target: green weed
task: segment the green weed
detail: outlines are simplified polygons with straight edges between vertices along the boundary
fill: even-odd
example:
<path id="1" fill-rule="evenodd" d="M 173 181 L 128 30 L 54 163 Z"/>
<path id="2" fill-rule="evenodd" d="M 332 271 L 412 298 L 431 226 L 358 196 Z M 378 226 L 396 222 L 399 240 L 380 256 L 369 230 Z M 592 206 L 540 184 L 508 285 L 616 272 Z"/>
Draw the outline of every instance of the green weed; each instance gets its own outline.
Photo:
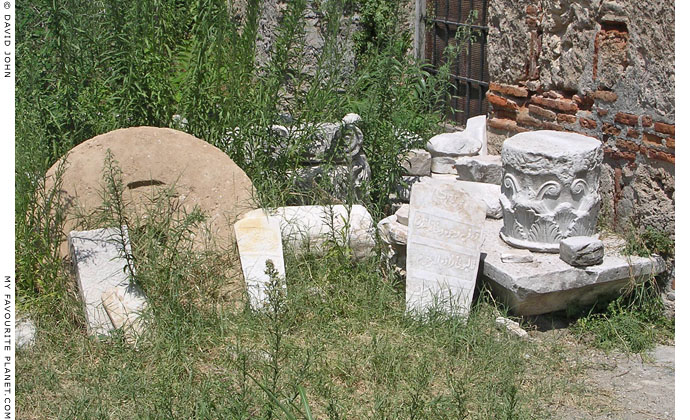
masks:
<path id="1" fill-rule="evenodd" d="M 595 307 L 587 314 L 576 321 L 571 328 L 579 338 L 605 350 L 616 349 L 634 353 L 639 353 L 652 349 L 658 342 L 665 342 L 674 337 L 674 320 L 667 318 L 664 312 L 664 305 L 661 299 L 661 292 L 655 279 L 651 278 L 637 284 L 632 283 L 622 296 L 611 302 L 604 309 Z"/>
<path id="2" fill-rule="evenodd" d="M 126 7 L 111 0 L 88 2 L 45 0 L 17 5 L 18 42 L 16 176 L 18 294 L 35 315 L 39 329 L 36 347 L 18 352 L 18 412 L 28 418 L 342 418 L 530 418 L 544 416 L 549 391 L 564 387 L 546 373 L 557 362 L 532 343 L 509 339 L 494 327 L 493 304 L 480 297 L 468 319 L 438 316 L 421 321 L 405 313 L 404 293 L 375 256 L 356 262 L 341 237 L 333 237 L 331 250 L 320 256 L 294 254 L 286 247 L 286 295 L 276 292 L 273 309 L 260 314 L 248 310 L 235 250 L 195 242 L 193 234 L 204 228 L 205 216 L 196 209 L 183 209 L 171 186 L 149 188 L 140 207 L 130 207 L 123 202 L 121 179 L 114 159 L 105 162 L 103 208 L 82 221 L 82 227 L 128 226 L 137 280 L 149 300 L 148 327 L 134 351 L 117 335 L 105 342 L 86 336 L 75 287 L 58 256 L 64 215 L 56 205 L 60 187 L 44 192 L 44 172 L 67 151 L 90 137 L 118 128 L 140 125 L 177 126 L 223 149 L 253 179 L 261 206 L 276 206 L 297 202 L 330 203 L 328 179 L 323 185 L 323 196 L 296 188 L 296 173 L 310 133 L 281 139 L 271 133 L 271 124 L 302 126 L 321 121 L 337 121 L 348 112 L 359 112 L 373 178 L 359 199 L 379 218 L 401 174 L 398 156 L 438 131 L 443 113 L 436 107 L 448 88 L 443 76 L 433 75 L 407 54 L 409 39 L 385 20 L 386 2 L 289 1 L 267 57 L 261 59 L 256 49 L 262 0 L 247 0 L 243 19 L 229 13 L 235 5 L 222 0 L 136 2 Z M 375 35 L 360 38 L 357 66 L 352 72 L 339 71 L 345 50 L 338 37 L 352 37 L 345 22 L 357 7 L 363 8 L 365 20 L 375 25 Z M 304 60 L 306 14 L 315 10 L 324 15 L 324 49 L 316 66 L 309 69 Z M 183 127 L 172 119 L 175 113 L 188 121 Z M 393 16 L 401 10 L 391 4 Z"/>

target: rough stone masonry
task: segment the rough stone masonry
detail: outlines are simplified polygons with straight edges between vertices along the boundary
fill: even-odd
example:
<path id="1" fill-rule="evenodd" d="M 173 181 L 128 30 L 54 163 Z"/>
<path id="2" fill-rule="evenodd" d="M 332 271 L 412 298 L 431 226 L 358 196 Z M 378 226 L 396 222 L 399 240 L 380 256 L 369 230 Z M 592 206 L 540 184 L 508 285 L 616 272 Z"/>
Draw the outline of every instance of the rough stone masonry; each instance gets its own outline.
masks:
<path id="1" fill-rule="evenodd" d="M 601 191 L 603 202 L 602 212 L 624 229 L 630 217 L 641 226 L 650 226 L 673 234 L 675 221 L 675 123 L 674 2 L 670 0 L 654 2 L 583 0 L 570 1 L 552 0 L 535 1 L 491 0 L 489 6 L 488 64 L 491 83 L 486 97 L 491 107 L 488 123 L 490 132 L 490 148 L 495 154 L 506 137 L 522 131 L 544 129 L 576 132 L 597 138 L 603 143 L 605 156 L 602 170 Z"/>

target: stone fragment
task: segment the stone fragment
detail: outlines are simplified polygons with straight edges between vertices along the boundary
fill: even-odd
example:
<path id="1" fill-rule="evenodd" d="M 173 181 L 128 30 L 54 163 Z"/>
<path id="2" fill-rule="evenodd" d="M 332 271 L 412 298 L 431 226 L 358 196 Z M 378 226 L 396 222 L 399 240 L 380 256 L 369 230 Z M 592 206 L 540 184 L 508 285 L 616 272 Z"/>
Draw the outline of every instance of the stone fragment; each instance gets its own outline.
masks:
<path id="1" fill-rule="evenodd" d="M 289 130 L 284 126 L 275 124 L 270 127 L 272 133 L 277 136 L 281 138 L 285 138 L 289 137 Z"/>
<path id="2" fill-rule="evenodd" d="M 495 321 L 496 325 L 504 328 L 511 334 L 516 336 L 520 338 L 527 338 L 529 333 L 520 327 L 518 322 L 509 319 L 504 317 L 497 317 Z"/>
<path id="3" fill-rule="evenodd" d="M 478 116 L 468 120 L 465 131 L 450 133 L 442 133 L 431 138 L 426 145 L 426 149 L 431 153 L 432 157 L 445 156 L 455 157 L 460 156 L 470 156 L 479 154 L 482 149 L 486 147 L 486 116 Z"/>
<path id="4" fill-rule="evenodd" d="M 485 218 L 485 205 L 480 201 L 476 201 L 456 184 L 451 183 L 445 185 L 422 182 L 413 186 L 411 196 L 407 250 L 406 307 L 408 311 L 420 314 L 432 308 L 437 308 L 447 313 L 460 315 L 464 317 L 468 315 L 474 291 L 480 259 L 479 249 L 483 239 L 483 226 Z"/>
<path id="5" fill-rule="evenodd" d="M 350 125 L 356 125 L 360 123 L 362 119 L 361 116 L 355 113 L 348 113 L 341 120 L 343 124 Z"/>
<path id="6" fill-rule="evenodd" d="M 397 222 L 405 226 L 409 225 L 408 224 L 409 216 L 409 204 L 403 204 L 395 213 L 397 220 Z"/>
<path id="7" fill-rule="evenodd" d="M 560 241 L 560 258 L 570 265 L 578 267 L 597 265 L 603 263 L 604 253 L 604 247 L 602 241 L 593 237 L 583 236 L 577 236 L 564 239 Z"/>
<path id="8" fill-rule="evenodd" d="M 392 201 L 391 204 L 391 210 L 394 214 L 396 212 L 403 206 L 409 205 L 410 204 L 399 201 Z M 394 199 L 395 195 L 390 193 L 389 198 Z"/>
<path id="9" fill-rule="evenodd" d="M 479 139 L 481 143 L 481 148 L 479 152 L 479 156 L 484 156 L 488 155 L 488 141 L 486 125 L 486 115 L 479 115 L 468 119 L 466 123 L 466 129 L 465 131 L 469 137 Z"/>
<path id="10" fill-rule="evenodd" d="M 25 316 L 17 316 L 15 324 L 15 341 L 17 349 L 27 348 L 33 346 L 35 342 L 36 331 L 36 327 L 31 319 Z"/>
<path id="11" fill-rule="evenodd" d="M 461 157 L 457 159 L 454 167 L 460 180 L 487 183 L 501 185 L 502 173 L 501 155 L 485 155 L 487 156 Z"/>
<path id="12" fill-rule="evenodd" d="M 297 186 L 308 191 L 312 191 L 319 188 L 323 188 L 334 197 L 341 200 L 346 200 L 351 192 L 354 192 L 356 197 L 360 198 L 365 195 L 364 186 L 371 178 L 371 170 L 367 159 L 365 153 L 359 153 L 351 158 L 350 164 L 336 164 L 332 165 L 320 164 L 300 168 L 295 171 Z"/>
<path id="13" fill-rule="evenodd" d="M 373 219 L 364 206 L 360 205 L 354 205 L 349 209 L 344 205 L 318 206 L 295 206 L 281 207 L 269 210 L 258 209 L 246 214 L 243 218 L 251 218 L 266 211 L 269 218 L 276 219 L 279 223 L 283 241 L 295 252 L 307 252 L 324 253 L 333 242 L 343 246 L 347 245 L 353 252 L 354 258 L 362 258 L 373 255 L 373 250 L 375 243 L 375 227 Z"/>
<path id="14" fill-rule="evenodd" d="M 422 149 L 413 149 L 401 158 L 401 165 L 404 169 L 406 175 L 413 176 L 429 176 L 431 169 L 431 157 L 430 153 Z"/>
<path id="15" fill-rule="evenodd" d="M 129 324 L 134 324 L 138 322 L 139 314 L 146 309 L 147 304 L 143 292 L 133 281 L 130 274 L 130 267 L 125 256 L 132 255 L 126 225 L 122 229 L 114 228 L 97 229 L 88 231 L 73 231 L 69 233 L 68 238 L 70 252 L 79 290 L 85 309 L 88 333 L 92 335 L 101 335 L 108 336 L 112 330 L 118 328 L 111 320 L 103 304 L 103 296 L 114 292 L 118 297 L 125 313 L 124 317 Z"/>
<path id="16" fill-rule="evenodd" d="M 123 194 L 127 211 L 135 211 L 150 203 L 151 197 L 168 189 L 173 189 L 176 195 L 171 200 L 188 214 L 197 206 L 207 217 L 207 224 L 194 230 L 194 243 L 198 246 L 214 243 L 221 247 L 229 246 L 233 239 L 231 222 L 246 211 L 256 208 L 252 183 L 245 173 L 223 151 L 200 139 L 174 129 L 147 127 L 134 127 L 112 131 L 85 141 L 72 149 L 67 155 L 65 163 L 66 168 L 61 178 L 60 204 L 68 216 L 63 231 L 66 238 L 70 231 L 76 228 L 79 215 L 90 214 L 103 208 L 103 173 L 106 151 L 110 150 L 122 173 L 122 179 L 125 189 Z M 46 189 L 54 187 L 61 162 L 57 162 L 46 173 Z M 65 240 L 60 249 L 61 256 L 66 257 L 70 251 Z"/>
<path id="17" fill-rule="evenodd" d="M 605 254 L 603 264 L 582 268 L 570 266 L 560 259 L 559 255 L 544 253 L 531 253 L 526 250 L 518 250 L 506 244 L 497 236 L 502 226 L 502 221 L 487 219 L 485 223 L 485 239 L 481 247 L 483 261 L 481 275 L 497 297 L 507 304 L 512 312 L 517 315 L 537 315 L 565 309 L 571 305 L 588 305 L 598 300 L 617 297 L 629 284 L 632 278 L 640 281 L 664 271 L 665 266 L 662 257 L 646 258 L 622 255 L 621 251 L 624 247 L 625 241 L 613 235 L 604 238 Z M 382 235 L 383 242 L 387 245 L 386 256 L 393 266 L 401 275 L 405 275 L 404 268 L 406 264 L 407 250 L 403 244 L 404 226 L 396 225 L 399 232 L 396 243 L 392 243 L 388 236 Z M 511 263 L 502 260 L 505 255 L 518 255 L 523 252 L 531 254 L 532 262 L 523 264 Z M 389 216 L 388 223 L 394 223 L 394 216 Z M 381 230 L 382 220 L 379 224 Z"/>
<path id="18" fill-rule="evenodd" d="M 383 241 L 389 244 L 400 245 L 404 246 L 407 244 L 408 230 L 407 226 L 397 221 L 395 215 L 389 216 L 381 220 L 377 225 L 377 227 L 379 234 Z"/>
<path id="19" fill-rule="evenodd" d="M 456 173 L 455 166 L 457 162 L 457 158 L 449 156 L 437 156 L 431 158 L 431 172 L 437 174 L 452 174 Z"/>
<path id="20" fill-rule="evenodd" d="M 383 254 L 390 266 L 399 274 L 405 277 L 407 233 L 407 227 L 398 222 L 394 214 L 381 220 L 377 225 L 378 232 L 383 244 Z"/>
<path id="21" fill-rule="evenodd" d="M 245 217 L 234 224 L 234 228 L 243 272 L 250 305 L 255 310 L 259 310 L 269 303 L 267 291 L 272 281 L 271 277 L 267 272 L 267 261 L 271 261 L 283 288 L 285 284 L 280 280 L 285 278 L 285 269 L 280 224 L 278 219 L 266 216 L 261 209 L 253 212 L 250 217 Z"/>
<path id="22" fill-rule="evenodd" d="M 144 325 L 137 313 L 130 313 L 124 302 L 124 298 L 121 293 L 116 287 L 108 290 L 101 295 L 101 302 L 114 328 L 122 330 L 126 342 L 131 345 L 136 345 L 138 337 L 143 333 Z"/>
<path id="23" fill-rule="evenodd" d="M 534 257 L 529 250 L 519 249 L 515 249 L 509 252 L 505 252 L 501 254 L 500 258 L 502 263 L 530 263 L 534 261 Z"/>
<path id="24" fill-rule="evenodd" d="M 501 186 L 500 202 L 503 208 L 504 228 L 500 234 L 501 238 L 512 246 L 540 252 L 558 252 L 560 239 L 572 236 L 588 236 L 594 234 L 600 205 L 599 186 L 600 169 L 603 158 L 601 141 L 579 134 L 544 130 L 517 134 L 504 142 L 502 147 L 503 179 Z"/>
<path id="25" fill-rule="evenodd" d="M 172 116 L 172 124 L 174 128 L 179 130 L 183 130 L 187 127 L 188 123 L 188 120 L 184 117 L 178 114 L 176 114 Z"/>
<path id="26" fill-rule="evenodd" d="M 307 139 L 305 141 L 307 145 L 302 155 L 305 163 L 312 164 L 316 164 L 324 162 L 339 163 L 347 162 L 351 158 L 358 154 L 363 143 L 363 135 L 360 129 L 354 125 L 347 125 L 339 123 L 320 123 L 316 124 L 308 124 L 295 128 L 293 135 Z"/>

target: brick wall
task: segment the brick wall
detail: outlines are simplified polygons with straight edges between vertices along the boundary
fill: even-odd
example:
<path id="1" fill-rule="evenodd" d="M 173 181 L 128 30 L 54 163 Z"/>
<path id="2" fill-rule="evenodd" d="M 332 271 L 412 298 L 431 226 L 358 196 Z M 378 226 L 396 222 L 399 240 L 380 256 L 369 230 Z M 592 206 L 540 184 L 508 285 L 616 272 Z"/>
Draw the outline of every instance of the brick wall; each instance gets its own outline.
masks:
<path id="1" fill-rule="evenodd" d="M 641 154 L 645 158 L 675 164 L 675 125 L 655 120 L 652 116 L 628 112 L 615 105 L 617 93 L 600 89 L 584 96 L 561 91 L 530 90 L 522 86 L 492 83 L 486 97 L 491 106 L 488 122 L 488 126 L 497 133 L 509 135 L 530 130 L 554 130 L 575 132 L 597 138 L 603 142 L 605 155 L 609 158 L 622 160 L 628 163 L 634 163 Z"/>
<path id="2" fill-rule="evenodd" d="M 645 2 L 575 0 L 568 2 L 549 0 L 531 3 L 518 0 L 489 0 L 489 18 L 488 59 L 491 83 L 486 98 L 490 105 L 488 120 L 491 151 L 498 152 L 504 139 L 516 133 L 531 130 L 561 130 L 581 133 L 602 140 L 605 154 L 601 191 L 605 208 L 618 226 L 627 227 L 629 219 L 640 225 L 653 227 L 673 234 L 675 223 L 675 125 L 674 1 Z"/>

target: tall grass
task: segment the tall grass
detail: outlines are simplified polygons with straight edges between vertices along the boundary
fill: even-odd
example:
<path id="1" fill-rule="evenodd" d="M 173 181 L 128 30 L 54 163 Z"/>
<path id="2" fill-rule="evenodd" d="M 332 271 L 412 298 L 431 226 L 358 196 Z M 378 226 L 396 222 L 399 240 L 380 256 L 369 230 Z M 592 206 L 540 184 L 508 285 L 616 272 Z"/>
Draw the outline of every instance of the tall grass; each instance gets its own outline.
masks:
<path id="1" fill-rule="evenodd" d="M 262 0 L 247 0 L 237 4 L 223 0 L 157 0 L 126 5 L 110 0 L 87 2 L 47 0 L 17 5 L 18 28 L 16 215 L 18 222 L 17 250 L 19 295 L 34 296 L 37 283 L 53 283 L 58 263 L 52 250 L 37 251 L 34 244 L 38 234 L 46 244 L 58 244 L 60 228 L 47 235 L 40 234 L 42 225 L 56 224 L 45 217 L 53 212 L 39 209 L 36 196 L 46 169 L 72 147 L 96 135 L 119 128 L 142 125 L 179 127 L 172 115 L 179 114 L 188 121 L 183 129 L 221 148 L 247 172 L 257 188 L 261 204 L 274 206 L 290 204 L 299 193 L 295 179 L 308 135 L 281 139 L 271 133 L 270 124 L 283 123 L 287 114 L 296 126 L 325 121 L 337 121 L 348 112 L 357 112 L 363 117 L 364 147 L 372 169 L 372 178 L 361 199 L 378 216 L 385 210 L 389 195 L 399 180 L 398 156 L 437 130 L 441 115 L 434 106 L 448 85 L 428 72 L 408 54 L 410 38 L 395 25 L 373 25 L 355 40 L 353 10 L 362 9 L 365 27 L 371 19 L 371 2 L 297 0 L 288 2 L 275 32 L 267 60 L 259 60 L 256 47 L 263 4 Z M 324 46 L 315 63 L 306 62 L 305 26 L 307 13 L 320 15 Z M 391 18 L 402 18 L 401 2 L 387 2 L 386 9 Z M 38 276 L 36 266 L 35 260 L 53 261 L 53 269 Z M 355 71 L 347 63 L 357 51 Z M 233 13 L 237 8 L 245 11 L 239 19 Z"/>
<path id="2" fill-rule="evenodd" d="M 104 162 L 104 207 L 81 225 L 91 227 L 128 223 L 137 280 L 149 299 L 148 329 L 134 350 L 117 334 L 104 343 L 86 337 L 76 292 L 57 251 L 65 215 L 57 204 L 56 191 L 43 188 L 45 170 L 74 146 L 94 136 L 118 128 L 141 125 L 179 127 L 221 148 L 248 173 L 258 190 L 260 204 L 276 206 L 292 203 L 299 192 L 294 179 L 308 135 L 281 139 L 271 133 L 270 126 L 288 120 L 297 127 L 324 121 L 337 121 L 350 111 L 363 117 L 364 148 L 372 168 L 372 178 L 361 201 L 380 217 L 401 174 L 398 156 L 439 130 L 442 114 L 437 106 L 448 90 L 443 71 L 434 76 L 408 54 L 410 39 L 398 26 L 384 23 L 382 10 L 391 21 L 402 19 L 402 1 L 288 1 L 265 61 L 256 48 L 264 2 L 253 0 L 236 4 L 222 0 L 157 0 L 124 4 L 109 0 L 86 2 L 45 0 L 18 4 L 17 151 L 17 271 L 20 308 L 32 311 L 40 332 L 36 347 L 19 352 L 18 413 L 29 418 L 533 418 L 544 415 L 548 400 L 566 387 L 559 377 L 545 374 L 555 366 L 567 370 L 555 355 L 529 342 L 513 339 L 494 326 L 494 308 L 483 293 L 467 321 L 437 314 L 423 323 L 406 315 L 402 286 L 373 257 L 354 263 L 348 249 L 337 246 L 322 257 L 285 252 L 287 295 L 274 288 L 272 310 L 256 313 L 248 309 L 235 254 L 230 251 L 195 248 L 189 231 L 203 223 L 204 215 L 197 211 L 186 213 L 175 198 L 174 187 L 153 188 L 141 207 L 121 206 L 121 183 L 115 160 Z M 306 61 L 305 16 L 316 13 L 321 17 L 324 46 L 315 64 Z M 356 36 L 348 22 L 358 8 L 366 31 Z M 355 70 L 341 64 L 356 54 Z M 177 113 L 187 121 L 183 126 L 172 120 Z"/>

